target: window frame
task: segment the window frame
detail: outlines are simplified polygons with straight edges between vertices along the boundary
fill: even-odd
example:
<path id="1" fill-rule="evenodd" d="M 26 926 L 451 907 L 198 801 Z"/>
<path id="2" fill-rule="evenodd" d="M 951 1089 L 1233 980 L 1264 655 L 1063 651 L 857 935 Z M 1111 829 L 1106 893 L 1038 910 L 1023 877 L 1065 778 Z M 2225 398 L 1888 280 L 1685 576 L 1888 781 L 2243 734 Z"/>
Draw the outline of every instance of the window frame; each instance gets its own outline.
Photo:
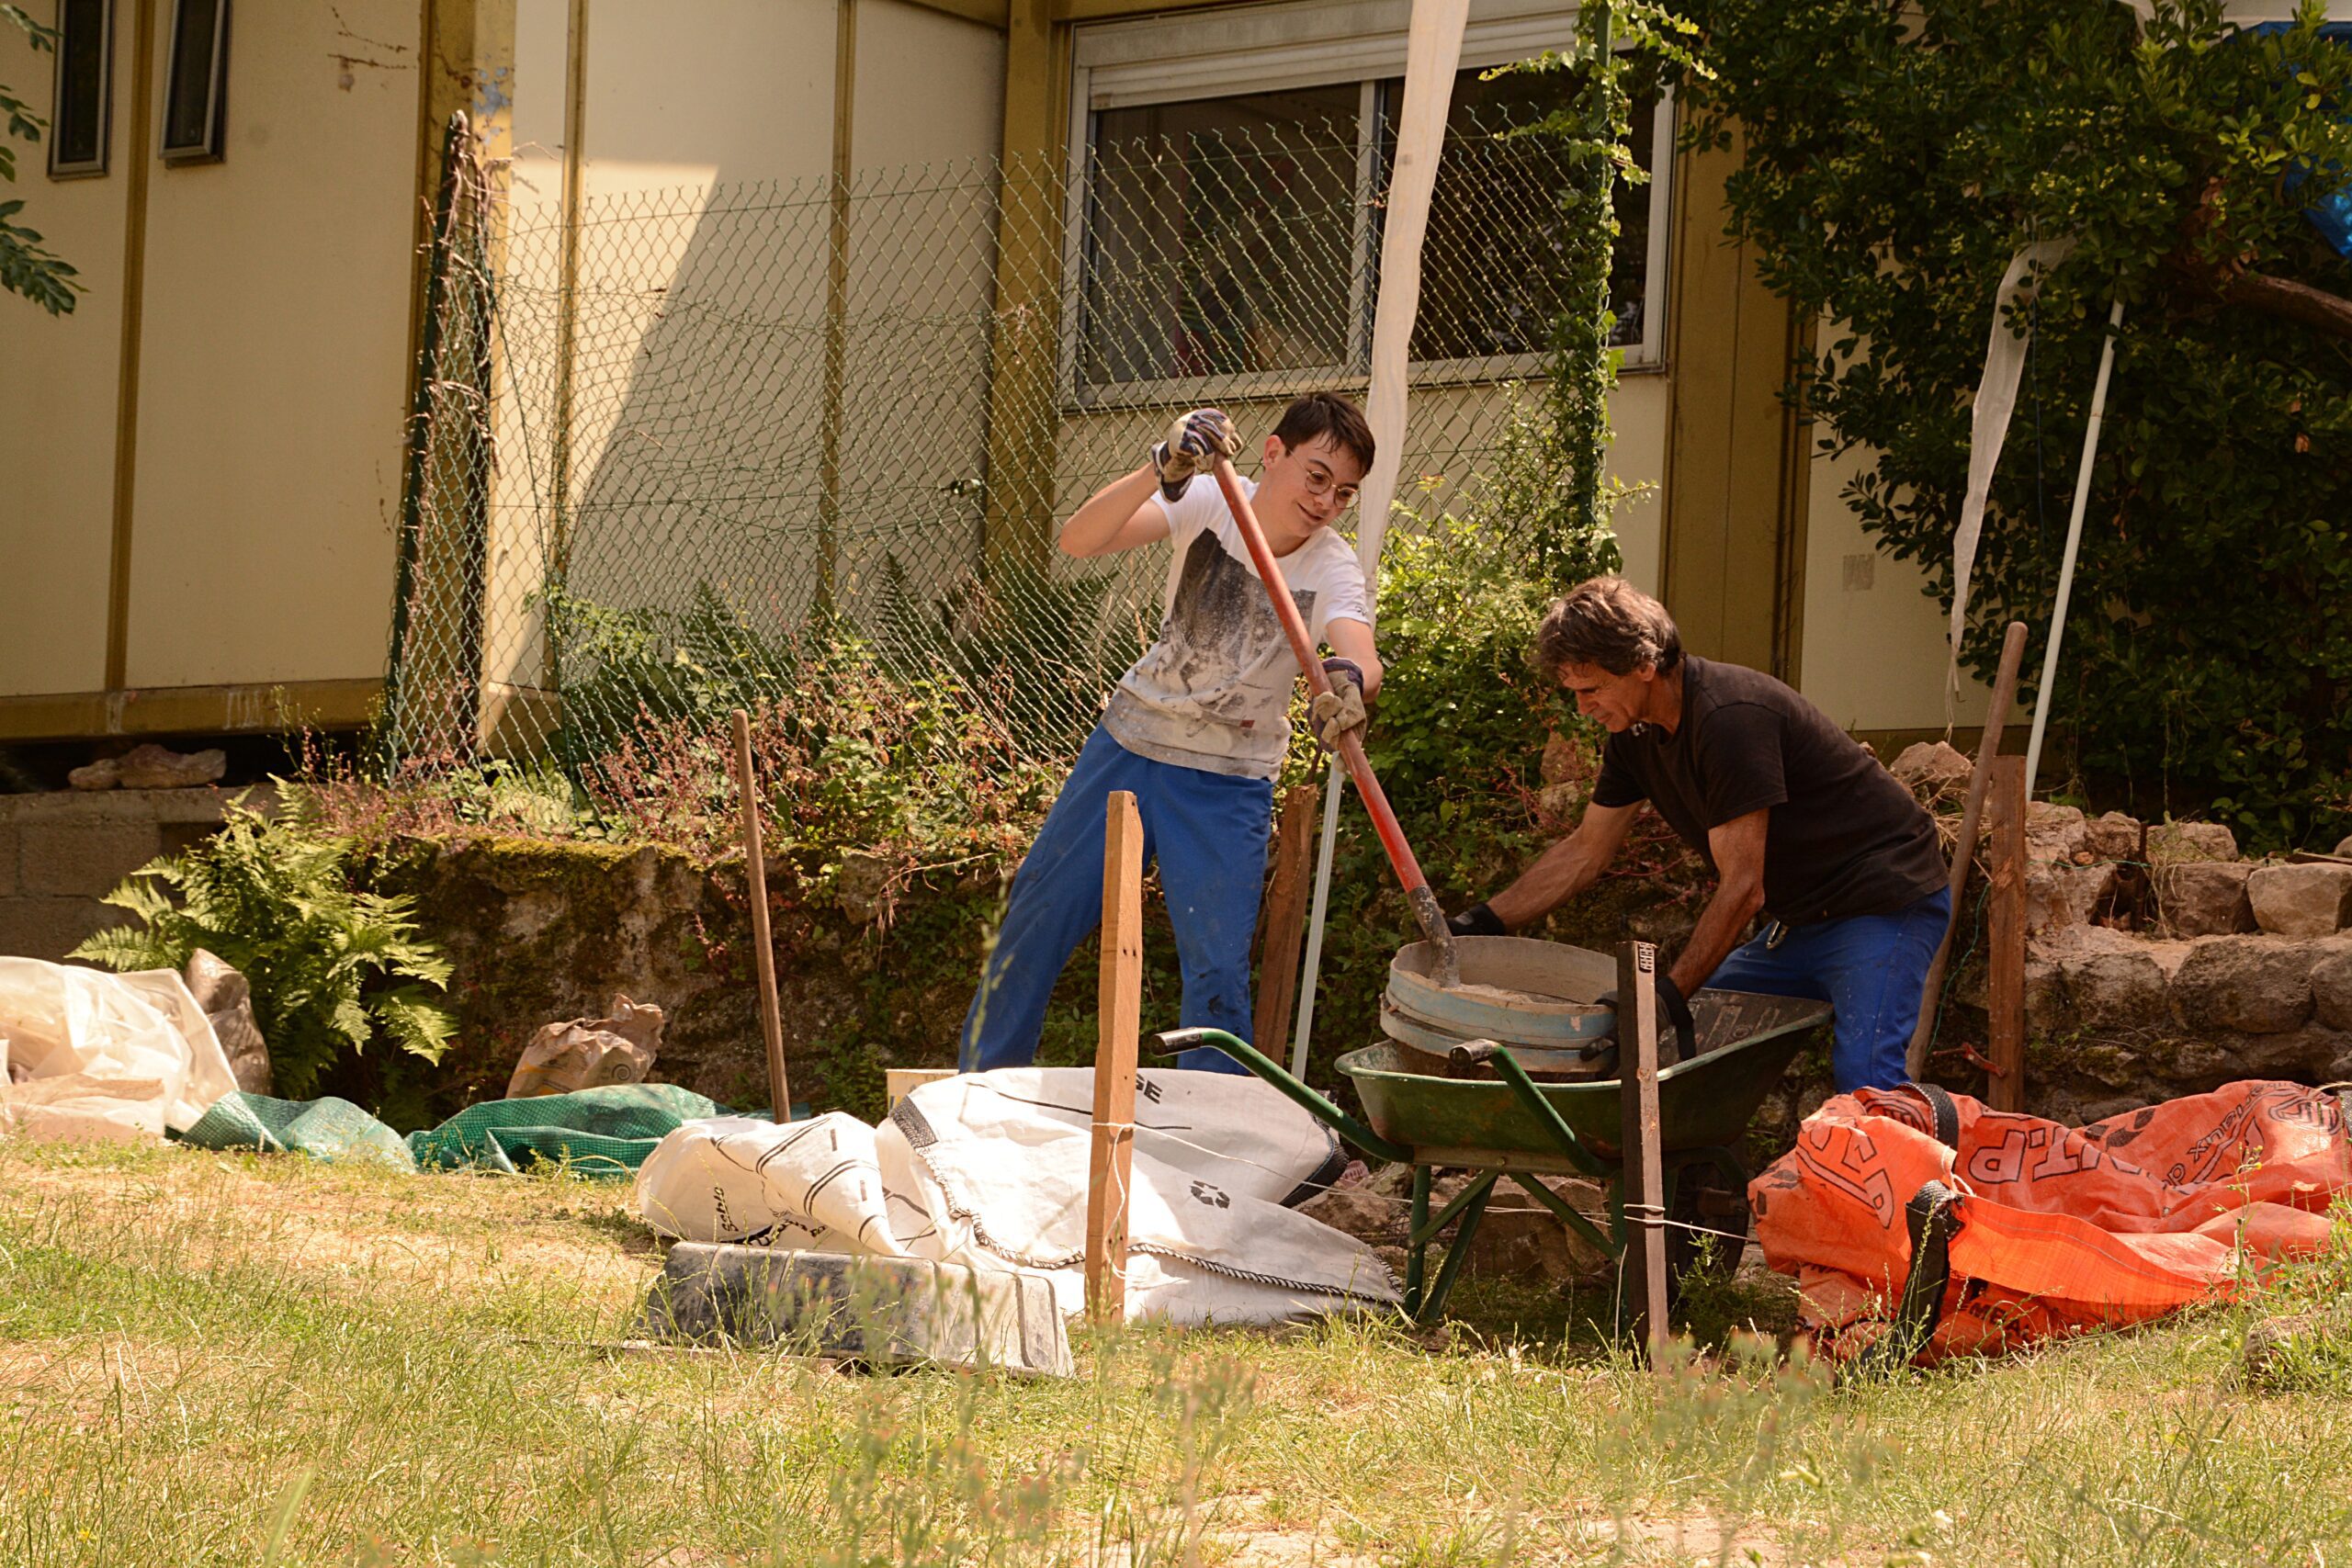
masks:
<path id="1" fill-rule="evenodd" d="M 171 35 L 165 57 L 162 87 L 164 97 L 158 130 L 159 158 L 167 165 L 176 166 L 221 162 L 225 155 L 225 109 L 232 0 L 171 0 Z M 207 129 L 203 143 L 175 146 L 169 140 L 173 117 L 173 94 L 179 76 L 178 64 L 185 41 L 182 24 L 191 5 L 210 5 L 213 13 L 212 56 L 208 74 Z"/>
<path id="2" fill-rule="evenodd" d="M 68 163 L 61 159 L 62 141 L 58 133 L 66 93 L 66 41 L 63 29 L 70 12 L 62 2 L 58 10 L 60 35 L 56 41 L 47 174 L 54 181 L 101 176 L 108 173 L 113 101 L 115 0 L 97 0 L 101 12 L 97 45 L 99 60 L 96 150 L 93 159 Z"/>
<path id="3" fill-rule="evenodd" d="M 1311 0 L 1205 15 L 1183 14 L 1081 27 L 1073 37 L 1063 234 L 1057 396 L 1065 411 L 1084 412 L 1191 402 L 1215 394 L 1278 400 L 1337 383 L 1364 383 L 1370 375 L 1374 183 L 1378 171 L 1377 85 L 1403 75 L 1411 0 Z M 1087 229 L 1093 175 L 1094 117 L 1102 110 L 1349 82 L 1360 84 L 1347 363 L 1274 371 L 1082 384 Z M 1675 98 L 1668 88 L 1656 106 L 1643 335 L 1620 348 L 1627 371 L 1664 368 Z M 1573 45 L 1575 8 L 1532 9 L 1528 0 L 1473 0 L 1458 69 L 1477 70 Z M 1543 353 L 1410 361 L 1414 386 L 1472 386 L 1530 378 L 1542 373 Z M 1215 21 L 1227 37 L 1219 49 L 1201 50 L 1198 36 Z"/>

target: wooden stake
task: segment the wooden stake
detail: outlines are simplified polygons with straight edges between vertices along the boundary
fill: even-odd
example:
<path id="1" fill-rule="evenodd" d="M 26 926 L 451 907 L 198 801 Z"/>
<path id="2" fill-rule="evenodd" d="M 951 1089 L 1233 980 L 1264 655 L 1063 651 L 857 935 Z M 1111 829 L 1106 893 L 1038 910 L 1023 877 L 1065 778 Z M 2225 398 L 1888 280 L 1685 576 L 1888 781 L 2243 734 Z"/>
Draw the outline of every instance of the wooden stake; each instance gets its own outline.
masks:
<path id="1" fill-rule="evenodd" d="M 741 829 L 752 917 L 761 1021 L 765 1046 L 774 1122 L 783 1124 L 792 1117 L 783 1042 L 762 839 L 761 801 L 752 755 L 748 713 L 738 708 L 732 716 Z"/>
<path id="2" fill-rule="evenodd" d="M 1095 1070 L 1086 1253 L 1086 1296 L 1089 1316 L 1098 1321 L 1124 1321 L 1136 1058 L 1140 1028 L 1142 830 L 1135 795 L 1114 791 L 1107 799 L 1099 998 L 1099 1039 Z"/>
<path id="3" fill-rule="evenodd" d="M 1996 1111 L 2021 1111 L 2024 1108 L 2026 888 L 2026 760 L 2020 756 L 1996 758 L 1990 793 L 1993 867 L 1990 886 L 1988 1007 L 1989 1057 L 1995 1067 L 1988 1085 L 1987 1102 Z"/>
<path id="4" fill-rule="evenodd" d="M 1283 1060 L 1300 976 L 1300 961 L 1315 846 L 1314 829 L 1321 795 L 1320 784 L 1310 782 L 1290 789 L 1283 803 L 1275 839 L 1274 863 L 1261 919 L 1261 945 L 1252 1043 L 1272 1061 Z"/>
<path id="5" fill-rule="evenodd" d="M 1906 1053 L 1906 1075 L 1915 1081 L 1923 1076 L 1931 1043 L 1954 936 L 1963 916 L 1965 891 L 1979 838 L 1979 824 L 1992 762 L 1998 754 L 2023 656 L 2028 628 L 2022 621 L 2008 624 L 1975 762 L 1964 803 L 1949 882 L 1951 912 L 1925 982 L 1919 1013 Z"/>
<path id="6" fill-rule="evenodd" d="M 1657 1042 L 1657 949 L 1652 943 L 1628 940 L 1619 949 L 1616 1023 L 1620 1057 L 1624 1245 L 1620 1284 L 1633 1336 L 1657 1365 L 1657 1353 L 1668 1332 Z"/>

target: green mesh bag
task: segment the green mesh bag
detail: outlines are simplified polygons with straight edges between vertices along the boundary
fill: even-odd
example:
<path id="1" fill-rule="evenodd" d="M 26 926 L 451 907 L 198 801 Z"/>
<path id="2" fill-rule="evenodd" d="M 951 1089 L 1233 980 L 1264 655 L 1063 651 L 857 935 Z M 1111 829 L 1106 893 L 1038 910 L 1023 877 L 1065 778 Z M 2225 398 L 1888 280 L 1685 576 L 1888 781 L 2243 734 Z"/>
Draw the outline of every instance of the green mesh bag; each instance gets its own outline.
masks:
<path id="1" fill-rule="evenodd" d="M 719 1113 L 715 1101 L 673 1084 L 632 1084 L 473 1105 L 434 1129 L 401 1136 L 355 1104 L 334 1097 L 295 1102 L 239 1091 L 224 1097 L 178 1139 L 196 1147 L 273 1152 L 298 1151 L 329 1162 L 375 1157 L 406 1169 L 477 1168 L 514 1174 L 537 1163 L 566 1164 L 580 1176 L 626 1179 L 639 1168 L 663 1136 L 685 1122 Z"/>
<path id="2" fill-rule="evenodd" d="M 329 1162 L 367 1158 L 379 1159 L 410 1170 L 416 1165 L 406 1141 L 387 1125 L 352 1102 L 334 1097 L 295 1101 L 236 1090 L 216 1102 L 195 1125 L 174 1136 L 194 1146 L 216 1150 L 298 1151 Z"/>
<path id="3" fill-rule="evenodd" d="M 568 1163 L 577 1174 L 621 1179 L 633 1173 L 665 1135 L 684 1122 L 718 1113 L 715 1101 L 673 1084 L 631 1084 L 609 1086 L 551 1096 L 491 1101 L 470 1107 L 435 1128 L 410 1134 L 406 1145 L 420 1168 L 481 1167 L 512 1174 L 537 1162 Z"/>

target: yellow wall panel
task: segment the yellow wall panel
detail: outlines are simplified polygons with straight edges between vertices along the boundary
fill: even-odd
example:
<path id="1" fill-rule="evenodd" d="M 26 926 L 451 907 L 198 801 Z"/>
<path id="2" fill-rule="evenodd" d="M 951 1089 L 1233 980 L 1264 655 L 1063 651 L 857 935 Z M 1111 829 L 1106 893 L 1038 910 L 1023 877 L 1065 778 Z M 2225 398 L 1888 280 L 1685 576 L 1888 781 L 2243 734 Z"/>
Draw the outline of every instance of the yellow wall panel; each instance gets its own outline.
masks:
<path id="1" fill-rule="evenodd" d="M 85 692 L 104 686 L 129 160 L 139 155 L 130 144 L 134 19 L 127 4 L 117 22 L 112 152 L 107 175 L 52 182 L 45 174 L 47 145 L 17 142 L 17 179 L 0 195 L 27 201 L 18 221 L 44 234 L 46 245 L 76 268 L 86 289 L 71 314 L 56 319 L 15 294 L 0 293 L 0 360 L 11 387 L 8 412 L 0 422 L 0 562 L 18 589 L 0 620 L 0 695 Z M 20 30 L 0 25 L 0 78 L 46 117 L 51 106 L 53 55 L 33 52 Z"/>
<path id="2" fill-rule="evenodd" d="M 382 671 L 388 637 L 410 365 L 408 333 L 419 89 L 419 10 L 413 0 L 254 0 L 238 7 L 230 46 L 225 155 L 220 163 L 151 170 L 127 676 L 132 687 L 364 677 Z M 168 29 L 158 27 L 158 94 Z"/>

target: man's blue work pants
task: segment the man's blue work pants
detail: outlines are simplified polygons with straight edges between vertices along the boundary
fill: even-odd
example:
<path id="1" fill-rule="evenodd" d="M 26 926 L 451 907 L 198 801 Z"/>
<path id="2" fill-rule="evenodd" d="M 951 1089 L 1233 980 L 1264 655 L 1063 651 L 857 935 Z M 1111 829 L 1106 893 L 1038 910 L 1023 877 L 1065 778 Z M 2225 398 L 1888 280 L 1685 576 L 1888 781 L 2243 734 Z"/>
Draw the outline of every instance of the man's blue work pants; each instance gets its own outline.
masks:
<path id="1" fill-rule="evenodd" d="M 1106 798 L 1118 790 L 1135 794 L 1142 826 L 1146 864 L 1157 858 L 1183 978 L 1180 1023 L 1222 1029 L 1246 1041 L 1251 1038 L 1250 950 L 1263 885 L 1273 786 L 1266 780 L 1219 774 L 1150 760 L 1127 751 L 1099 728 L 1090 739 L 1015 877 L 1003 919 L 963 1027 L 958 1066 L 966 1072 L 1031 1064 L 1035 1055 L 1048 1000 L 1071 953 L 1101 922 Z M 1198 1047 L 1177 1057 L 1178 1066 L 1238 1072 L 1247 1070 L 1219 1051 Z"/>
<path id="2" fill-rule="evenodd" d="M 1852 917 L 1792 927 L 1772 928 L 1734 951 L 1704 983 L 1708 987 L 1827 1000 L 1835 1009 L 1834 1078 L 1839 1093 L 1864 1087 L 1893 1089 L 1910 1081 L 1905 1058 L 1918 1015 L 1927 972 L 1950 918 L 1949 890 L 1939 890 L 1893 915 Z"/>

